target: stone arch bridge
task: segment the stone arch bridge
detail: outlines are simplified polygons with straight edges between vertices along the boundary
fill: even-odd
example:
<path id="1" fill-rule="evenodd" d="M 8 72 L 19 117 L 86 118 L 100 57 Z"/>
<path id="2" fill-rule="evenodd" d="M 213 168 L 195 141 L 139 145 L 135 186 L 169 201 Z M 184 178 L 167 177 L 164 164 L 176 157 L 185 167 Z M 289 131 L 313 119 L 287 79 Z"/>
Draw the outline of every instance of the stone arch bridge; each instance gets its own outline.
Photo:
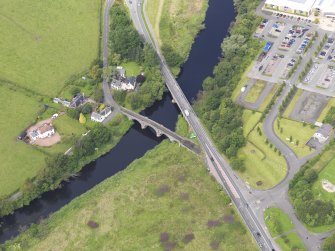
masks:
<path id="1" fill-rule="evenodd" d="M 200 148 L 192 142 L 191 141 L 180 136 L 174 132 L 160 124 L 150 119 L 149 118 L 127 109 L 123 107 L 120 107 L 120 112 L 126 116 L 131 120 L 136 121 L 140 124 L 142 129 L 144 129 L 148 127 L 148 126 L 153 129 L 156 133 L 156 136 L 159 137 L 164 134 L 169 140 L 173 142 L 177 142 L 181 145 L 194 152 L 197 154 L 200 154 Z"/>

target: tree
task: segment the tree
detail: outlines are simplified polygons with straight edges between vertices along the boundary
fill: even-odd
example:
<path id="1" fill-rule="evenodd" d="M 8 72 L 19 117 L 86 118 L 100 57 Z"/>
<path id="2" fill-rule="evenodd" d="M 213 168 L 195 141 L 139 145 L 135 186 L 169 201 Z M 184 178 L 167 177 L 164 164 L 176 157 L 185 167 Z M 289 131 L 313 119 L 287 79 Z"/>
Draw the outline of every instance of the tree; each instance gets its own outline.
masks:
<path id="1" fill-rule="evenodd" d="M 325 240 L 322 246 L 322 250 L 325 251 L 334 251 L 335 249 L 335 234 L 332 235 Z"/>
<path id="2" fill-rule="evenodd" d="M 233 169 L 241 172 L 244 172 L 246 168 L 245 165 L 244 161 L 238 158 L 233 158 L 231 162 L 231 165 Z"/>
<path id="3" fill-rule="evenodd" d="M 83 113 L 80 113 L 79 121 L 81 124 L 85 124 L 86 122 L 86 118 Z"/>
<path id="4" fill-rule="evenodd" d="M 81 108 L 81 113 L 86 114 L 84 115 L 92 113 L 92 111 L 93 109 L 91 104 L 87 103 Z"/>
<path id="5" fill-rule="evenodd" d="M 89 76 L 94 80 L 101 80 L 102 72 L 102 70 L 99 65 L 94 65 L 90 70 L 89 72 Z"/>
<path id="6" fill-rule="evenodd" d="M 98 86 L 95 91 L 94 94 L 94 100 L 99 103 L 102 103 L 104 100 L 104 95 L 103 91 L 100 86 Z"/>
<path id="7" fill-rule="evenodd" d="M 72 96 L 75 96 L 80 93 L 80 89 L 77 87 L 75 86 L 71 88 L 70 92 Z"/>

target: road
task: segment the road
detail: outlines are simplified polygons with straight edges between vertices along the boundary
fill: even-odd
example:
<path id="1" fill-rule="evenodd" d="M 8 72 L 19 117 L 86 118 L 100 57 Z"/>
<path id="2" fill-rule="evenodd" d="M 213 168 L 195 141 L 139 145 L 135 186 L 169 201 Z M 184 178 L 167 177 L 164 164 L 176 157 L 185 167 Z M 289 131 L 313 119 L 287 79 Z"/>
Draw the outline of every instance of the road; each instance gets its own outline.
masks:
<path id="1" fill-rule="evenodd" d="M 104 24 L 103 25 L 103 68 L 105 71 L 108 67 L 108 60 L 109 52 L 108 48 L 109 44 L 109 23 L 110 17 L 109 19 L 110 10 L 114 2 L 114 0 L 107 0 L 105 4 L 103 20 Z M 110 121 L 115 115 L 119 113 L 120 109 L 117 103 L 113 99 L 109 85 L 109 78 L 107 75 L 103 80 L 103 81 L 104 103 L 112 107 L 113 107 L 112 113 L 104 120 L 104 124 Z"/>
<path id="2" fill-rule="evenodd" d="M 253 201 L 247 201 L 244 194 L 249 192 L 248 191 L 240 188 L 238 177 L 233 172 L 228 163 L 224 160 L 205 130 L 179 85 L 170 71 L 161 53 L 149 23 L 147 21 L 149 32 L 142 17 L 141 6 L 141 2 L 134 2 L 131 4 L 127 1 L 131 16 L 136 27 L 145 40 L 155 48 L 160 59 L 161 69 L 162 74 L 165 79 L 166 84 L 174 99 L 178 105 L 185 118 L 196 134 L 203 150 L 206 155 L 208 162 L 208 168 L 215 178 L 222 184 L 229 195 L 259 246 L 261 250 L 274 250 L 275 245 L 271 240 L 267 232 L 265 232 L 265 224 L 256 217 L 251 205 Z M 189 115 L 184 114 L 186 110 L 189 111 Z M 244 183 L 242 186 L 245 187 Z"/>

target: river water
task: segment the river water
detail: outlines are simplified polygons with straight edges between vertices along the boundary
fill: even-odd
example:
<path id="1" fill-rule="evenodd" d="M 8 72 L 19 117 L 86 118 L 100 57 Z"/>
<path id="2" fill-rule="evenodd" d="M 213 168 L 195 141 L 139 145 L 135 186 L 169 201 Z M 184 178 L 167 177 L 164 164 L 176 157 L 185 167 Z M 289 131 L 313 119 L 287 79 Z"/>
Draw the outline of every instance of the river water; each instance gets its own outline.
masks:
<path id="1" fill-rule="evenodd" d="M 134 160 L 143 156 L 149 150 L 153 148 L 162 141 L 165 137 L 157 138 L 149 128 L 142 130 L 138 124 L 135 124 L 121 140 L 116 147 L 106 154 L 83 168 L 78 177 L 72 178 L 67 182 L 63 183 L 61 188 L 43 194 L 40 198 L 35 200 L 29 205 L 15 211 L 13 215 L 7 216 L 0 219 L 0 244 L 5 241 L 18 235 L 20 231 L 32 223 L 37 223 L 44 218 L 55 212 L 75 198 L 86 192 L 97 184 L 124 169 Z M 234 20 L 235 16 L 233 5 L 233 0 L 209 0 L 209 7 L 206 14 L 205 25 L 206 28 L 199 33 L 194 42 L 188 60 L 183 66 L 182 70 L 177 80 L 189 101 L 192 102 L 196 97 L 197 93 L 201 90 L 203 81 L 207 76 L 211 76 L 214 67 L 218 62 L 221 55 L 221 43 L 223 39 L 227 34 L 230 23 Z M 170 94 L 166 93 L 161 101 L 157 102 L 151 107 L 141 113 L 164 125 L 168 128 L 174 130 L 178 115 L 180 112 L 177 106 L 172 103 L 172 99 Z"/>

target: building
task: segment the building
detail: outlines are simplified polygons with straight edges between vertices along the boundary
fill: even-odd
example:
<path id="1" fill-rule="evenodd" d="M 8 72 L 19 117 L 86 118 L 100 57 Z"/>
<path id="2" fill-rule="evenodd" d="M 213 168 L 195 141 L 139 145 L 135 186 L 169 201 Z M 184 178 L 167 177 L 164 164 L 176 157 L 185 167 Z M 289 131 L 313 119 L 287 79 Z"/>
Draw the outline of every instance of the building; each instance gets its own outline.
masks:
<path id="1" fill-rule="evenodd" d="M 266 0 L 265 4 L 263 9 L 281 12 L 284 12 L 290 14 L 308 17 L 313 13 L 321 16 L 335 18 L 335 0 Z"/>
<path id="2" fill-rule="evenodd" d="M 60 98 L 56 97 L 53 100 L 54 103 L 58 103 L 61 104 L 66 107 L 72 108 L 76 108 L 85 103 L 86 99 L 84 95 L 80 94 L 78 94 L 70 101 L 64 100 Z"/>
<path id="3" fill-rule="evenodd" d="M 112 112 L 110 107 L 107 106 L 107 107 L 103 109 L 103 110 L 98 113 L 99 112 L 93 112 L 91 115 L 91 120 L 96 122 L 100 122 L 100 123 L 104 121 L 111 113 Z"/>
<path id="4" fill-rule="evenodd" d="M 316 0 L 266 0 L 264 7 L 266 9 L 271 10 L 288 13 L 291 14 L 303 16 L 310 16 L 312 13 L 314 3 L 315 4 Z"/>
<path id="5" fill-rule="evenodd" d="M 32 140 L 40 139 L 44 139 L 45 138 L 50 137 L 55 134 L 55 131 L 51 123 L 45 123 L 41 125 L 41 126 L 34 130 L 30 133 L 30 138 L 31 136 Z"/>
<path id="6" fill-rule="evenodd" d="M 120 66 L 119 65 L 116 69 L 116 73 L 115 73 L 111 83 L 111 88 L 117 90 L 130 91 L 135 90 L 137 84 L 136 77 L 126 77 L 124 68 Z"/>
<path id="7" fill-rule="evenodd" d="M 333 129 L 331 125 L 327 124 L 323 124 L 317 131 L 313 136 L 314 139 L 318 140 L 318 142 L 322 144 L 326 142 L 331 134 Z"/>
<path id="8" fill-rule="evenodd" d="M 313 12 L 326 17 L 335 18 L 335 0 L 316 0 L 316 1 L 313 7 Z"/>

